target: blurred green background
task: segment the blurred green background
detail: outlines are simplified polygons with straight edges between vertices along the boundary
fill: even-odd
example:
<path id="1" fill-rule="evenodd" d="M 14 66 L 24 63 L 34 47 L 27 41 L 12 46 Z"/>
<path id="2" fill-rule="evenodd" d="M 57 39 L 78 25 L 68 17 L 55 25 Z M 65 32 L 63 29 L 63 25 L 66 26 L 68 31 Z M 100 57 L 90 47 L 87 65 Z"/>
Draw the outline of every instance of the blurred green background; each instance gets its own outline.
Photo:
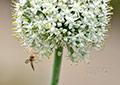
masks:
<path id="1" fill-rule="evenodd" d="M 112 17 L 111 24 L 111 28 L 110 28 L 108 33 L 109 35 L 109 37 L 103 50 L 104 51 L 98 52 L 97 53 L 94 49 L 92 52 L 92 55 L 94 58 L 91 62 L 90 64 L 80 63 L 77 66 L 73 64 L 73 65 L 70 64 L 70 60 L 67 60 L 66 55 L 66 48 L 64 51 L 64 56 L 62 64 L 60 80 L 59 85 L 120 85 L 120 0 L 112 0 L 110 4 L 114 7 L 114 11 L 113 9 L 114 14 Z M 49 60 L 46 57 L 42 63 L 35 64 L 36 71 L 34 73 L 30 67 L 30 65 L 27 65 L 23 62 L 28 58 L 29 54 L 26 54 L 23 50 L 23 48 L 21 48 L 19 43 L 15 37 L 11 36 L 13 32 L 12 33 L 11 28 L 13 27 L 11 24 L 12 20 L 11 1 L 9 0 L 0 0 L 0 85 L 49 85 L 51 70 L 52 70 L 53 54 Z"/>

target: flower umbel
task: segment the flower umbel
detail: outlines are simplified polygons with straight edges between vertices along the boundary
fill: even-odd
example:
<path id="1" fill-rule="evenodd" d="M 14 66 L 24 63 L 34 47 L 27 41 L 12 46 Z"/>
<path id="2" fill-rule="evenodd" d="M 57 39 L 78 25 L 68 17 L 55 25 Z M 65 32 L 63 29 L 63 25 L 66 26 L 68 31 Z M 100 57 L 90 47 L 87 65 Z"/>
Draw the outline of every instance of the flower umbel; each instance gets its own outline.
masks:
<path id="1" fill-rule="evenodd" d="M 36 52 L 36 55 L 40 56 L 41 59 L 45 56 L 49 56 L 48 57 L 52 54 L 54 49 L 58 48 L 58 46 L 62 46 L 67 48 L 68 50 L 68 58 L 73 62 L 77 63 L 80 59 L 84 59 L 88 62 L 90 57 L 89 54 L 90 49 L 94 47 L 95 48 L 101 49 L 103 46 L 105 42 L 106 36 L 107 38 L 106 32 L 109 30 L 105 28 L 107 27 L 105 26 L 109 26 L 109 22 L 111 18 L 112 13 L 111 10 L 113 9 L 109 4 L 110 0 L 19 0 L 16 2 L 14 2 L 14 12 L 13 16 L 14 20 L 13 24 L 16 26 L 12 29 L 16 32 L 15 36 L 21 40 L 21 42 L 25 49 L 32 50 Z"/>

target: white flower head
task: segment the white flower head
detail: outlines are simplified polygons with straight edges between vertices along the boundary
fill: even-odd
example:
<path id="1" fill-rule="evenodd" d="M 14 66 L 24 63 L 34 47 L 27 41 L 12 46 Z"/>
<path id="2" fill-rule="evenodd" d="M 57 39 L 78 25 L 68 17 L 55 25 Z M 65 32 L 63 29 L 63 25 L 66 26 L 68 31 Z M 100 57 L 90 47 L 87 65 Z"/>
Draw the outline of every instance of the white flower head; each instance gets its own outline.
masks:
<path id="1" fill-rule="evenodd" d="M 36 51 L 38 56 L 48 56 L 52 54 L 54 49 L 58 47 L 59 46 L 64 46 L 68 48 L 68 57 L 74 62 L 78 62 L 81 58 L 86 60 L 90 60 L 85 56 L 89 56 L 90 49 L 93 47 L 95 48 L 99 48 L 103 47 L 103 45 L 107 36 L 106 33 L 106 28 L 104 27 L 108 26 L 110 18 L 112 13 L 111 12 L 112 7 L 110 7 L 108 3 L 111 0 L 18 0 L 18 2 L 14 2 L 14 12 L 13 16 L 15 20 L 13 23 L 15 26 L 14 31 L 16 32 L 16 36 L 20 39 L 21 39 L 22 44 L 25 48 L 26 49 L 30 49 Z"/>

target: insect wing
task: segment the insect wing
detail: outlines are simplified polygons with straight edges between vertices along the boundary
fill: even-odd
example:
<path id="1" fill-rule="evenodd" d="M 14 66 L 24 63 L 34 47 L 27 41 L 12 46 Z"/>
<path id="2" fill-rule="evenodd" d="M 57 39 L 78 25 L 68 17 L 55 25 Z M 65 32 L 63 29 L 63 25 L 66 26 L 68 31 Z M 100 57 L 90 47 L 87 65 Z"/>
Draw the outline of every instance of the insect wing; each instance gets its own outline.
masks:
<path id="1" fill-rule="evenodd" d="M 36 64 L 42 61 L 37 57 L 34 59 L 34 63 L 36 63 Z"/>
<path id="2" fill-rule="evenodd" d="M 28 59 L 26 60 L 25 61 L 26 64 L 30 63 L 30 59 Z"/>

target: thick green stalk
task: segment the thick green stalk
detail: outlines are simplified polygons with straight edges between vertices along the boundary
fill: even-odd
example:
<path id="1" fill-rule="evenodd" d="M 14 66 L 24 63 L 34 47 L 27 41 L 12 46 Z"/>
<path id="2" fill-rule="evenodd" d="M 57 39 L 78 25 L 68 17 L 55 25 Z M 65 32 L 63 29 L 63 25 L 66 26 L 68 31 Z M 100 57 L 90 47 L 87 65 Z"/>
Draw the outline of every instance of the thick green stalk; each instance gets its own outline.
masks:
<path id="1" fill-rule="evenodd" d="M 53 65 L 52 73 L 50 85 L 58 85 L 60 76 L 60 71 L 62 59 L 63 49 L 64 48 L 60 46 L 60 48 L 59 46 L 56 50 L 55 48 L 55 53 Z"/>

